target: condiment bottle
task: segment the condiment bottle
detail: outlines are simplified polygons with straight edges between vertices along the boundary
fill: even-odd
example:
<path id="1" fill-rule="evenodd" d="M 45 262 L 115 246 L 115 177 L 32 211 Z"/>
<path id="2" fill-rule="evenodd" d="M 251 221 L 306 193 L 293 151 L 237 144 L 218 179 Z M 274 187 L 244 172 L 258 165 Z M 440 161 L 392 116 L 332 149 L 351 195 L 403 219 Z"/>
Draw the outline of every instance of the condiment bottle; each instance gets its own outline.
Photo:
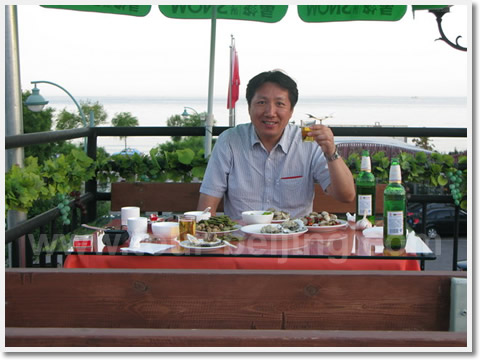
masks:
<path id="1" fill-rule="evenodd" d="M 383 238 L 383 242 L 385 250 L 399 251 L 405 248 L 406 244 L 406 192 L 401 183 L 401 169 L 397 158 L 393 158 L 391 163 L 389 177 L 389 183 L 384 191 L 384 206 L 383 215 L 384 221 Z"/>
<path id="2" fill-rule="evenodd" d="M 369 222 L 374 226 L 375 224 L 375 210 L 376 188 L 376 181 L 374 176 L 371 171 L 371 162 L 369 152 L 367 149 L 362 152 L 361 166 L 361 170 L 356 179 L 356 219 L 357 221 L 363 218 L 365 214 Z"/>

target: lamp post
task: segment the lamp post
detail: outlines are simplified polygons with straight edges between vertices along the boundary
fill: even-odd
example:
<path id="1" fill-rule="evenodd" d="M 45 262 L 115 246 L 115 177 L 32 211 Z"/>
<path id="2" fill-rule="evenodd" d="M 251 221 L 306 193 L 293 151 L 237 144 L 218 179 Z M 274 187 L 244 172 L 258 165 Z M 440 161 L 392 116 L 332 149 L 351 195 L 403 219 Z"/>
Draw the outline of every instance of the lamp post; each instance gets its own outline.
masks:
<path id="1" fill-rule="evenodd" d="M 211 152 L 211 128 L 210 131 L 207 122 L 205 118 L 205 114 L 200 115 L 196 110 L 190 107 L 186 106 L 184 106 L 184 110 L 182 114 L 181 115 L 182 117 L 186 117 L 190 116 L 190 115 L 187 110 L 188 109 L 192 110 L 195 114 L 199 117 L 200 121 L 206 121 L 205 124 L 206 134 L 204 143 L 205 151 L 205 158 L 208 158 Z M 212 119 L 213 119 L 213 114 L 211 115 Z M 210 134 L 210 136 L 206 135 Z"/>
<path id="2" fill-rule="evenodd" d="M 88 127 L 87 126 L 86 118 L 83 111 L 82 111 L 81 107 L 75 99 L 66 89 L 59 85 L 55 83 L 48 81 L 31 81 L 32 84 L 34 84 L 34 88 L 32 90 L 32 94 L 26 99 L 25 104 L 29 110 L 34 112 L 38 112 L 42 111 L 45 105 L 48 104 L 48 101 L 44 99 L 42 95 L 40 95 L 40 91 L 37 87 L 37 83 L 44 83 L 52 85 L 57 87 L 63 90 L 73 101 L 77 107 L 81 117 L 82 121 L 84 127 Z M 87 148 L 86 139 L 84 137 L 84 149 L 86 152 Z"/>

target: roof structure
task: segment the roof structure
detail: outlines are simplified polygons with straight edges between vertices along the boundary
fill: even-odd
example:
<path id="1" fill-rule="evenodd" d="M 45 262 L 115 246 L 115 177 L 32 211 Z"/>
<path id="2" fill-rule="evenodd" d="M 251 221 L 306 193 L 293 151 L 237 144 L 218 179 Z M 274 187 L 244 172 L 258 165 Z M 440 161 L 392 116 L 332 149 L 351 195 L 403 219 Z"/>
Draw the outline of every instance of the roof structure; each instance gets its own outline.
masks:
<path id="1" fill-rule="evenodd" d="M 394 138 L 387 138 L 377 137 L 373 138 L 365 137 L 346 137 L 338 136 L 334 138 L 338 151 L 343 158 L 347 158 L 352 153 L 356 153 L 362 150 L 369 150 L 372 154 L 383 150 L 387 156 L 390 157 L 395 156 L 402 152 L 408 152 L 413 154 L 417 152 L 424 152 L 428 154 L 434 153 L 432 151 L 426 150 L 409 144 Z"/>

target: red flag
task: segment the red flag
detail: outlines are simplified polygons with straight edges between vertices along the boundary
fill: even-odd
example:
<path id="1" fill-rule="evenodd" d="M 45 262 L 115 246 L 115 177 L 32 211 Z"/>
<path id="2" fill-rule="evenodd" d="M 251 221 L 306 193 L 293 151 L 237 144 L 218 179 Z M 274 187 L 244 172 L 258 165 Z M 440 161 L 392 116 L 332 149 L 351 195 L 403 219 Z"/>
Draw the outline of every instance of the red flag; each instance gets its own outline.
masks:
<path id="1" fill-rule="evenodd" d="M 235 104 L 239 97 L 239 87 L 240 83 L 239 70 L 238 56 L 235 47 L 232 48 L 231 64 L 230 81 L 228 89 L 227 109 L 235 108 Z"/>

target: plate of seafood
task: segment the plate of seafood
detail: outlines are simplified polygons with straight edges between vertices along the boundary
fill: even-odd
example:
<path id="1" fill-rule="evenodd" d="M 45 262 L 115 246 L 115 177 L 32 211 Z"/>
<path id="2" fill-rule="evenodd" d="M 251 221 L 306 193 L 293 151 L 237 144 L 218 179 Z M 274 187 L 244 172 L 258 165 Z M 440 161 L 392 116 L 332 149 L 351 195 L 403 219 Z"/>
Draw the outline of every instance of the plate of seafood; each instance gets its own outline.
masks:
<path id="1" fill-rule="evenodd" d="M 331 214 L 326 211 L 320 212 L 312 212 L 308 215 L 301 218 L 302 221 L 310 232 L 325 232 L 334 231 L 346 228 L 348 224 L 347 221 L 338 219 L 335 214 Z"/>
<path id="2" fill-rule="evenodd" d="M 290 216 L 288 212 L 277 210 L 274 208 L 270 208 L 266 210 L 274 213 L 273 219 L 272 219 L 271 223 L 282 223 L 285 221 L 290 219 Z"/>
<path id="3" fill-rule="evenodd" d="M 318 225 L 306 226 L 309 232 L 326 232 L 339 230 L 344 229 L 346 228 L 348 224 L 346 221 L 342 220 L 336 220 L 336 224 L 326 225 Z"/>
<path id="4" fill-rule="evenodd" d="M 198 238 L 187 233 L 187 240 L 178 241 L 181 246 L 187 249 L 196 250 L 206 251 L 210 251 L 225 247 L 229 244 L 223 241 L 223 240 L 218 238 L 217 236 L 212 234 L 209 238 L 201 239 L 203 238 Z"/>
<path id="5" fill-rule="evenodd" d="M 204 252 L 211 251 L 218 249 L 223 248 L 227 246 L 228 245 L 222 242 L 221 242 L 215 245 L 210 245 L 204 244 L 200 245 L 196 245 L 192 243 L 188 240 L 180 241 L 180 245 L 184 248 L 191 250 L 199 250 Z"/>
<path id="6" fill-rule="evenodd" d="M 245 226 L 241 228 L 241 231 L 248 235 L 250 235 L 265 239 L 272 240 L 285 240 L 293 238 L 302 234 L 306 233 L 308 230 L 300 219 L 296 219 L 292 220 L 288 220 L 284 221 L 280 224 L 254 224 Z"/>
<path id="7" fill-rule="evenodd" d="M 187 240 L 180 241 L 176 240 L 182 247 L 186 249 L 199 250 L 205 252 L 214 250 L 222 248 L 228 246 L 235 249 L 238 247 L 230 243 L 230 241 L 238 241 L 239 238 L 231 235 L 217 236 L 216 234 L 210 233 L 204 238 L 197 238 L 197 237 L 187 233 Z"/>

